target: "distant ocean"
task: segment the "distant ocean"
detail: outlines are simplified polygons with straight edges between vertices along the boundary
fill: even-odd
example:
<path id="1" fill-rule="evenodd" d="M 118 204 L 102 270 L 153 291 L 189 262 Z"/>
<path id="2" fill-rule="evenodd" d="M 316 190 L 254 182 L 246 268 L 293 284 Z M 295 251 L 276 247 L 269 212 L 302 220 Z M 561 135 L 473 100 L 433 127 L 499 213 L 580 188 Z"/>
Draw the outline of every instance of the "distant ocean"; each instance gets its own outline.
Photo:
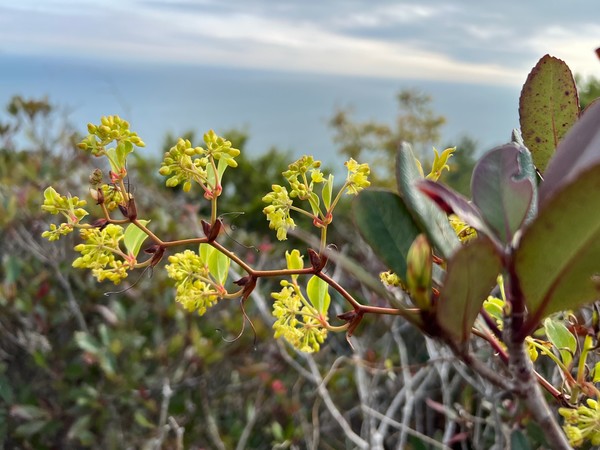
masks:
<path id="1" fill-rule="evenodd" d="M 84 133 L 87 122 L 97 123 L 101 115 L 118 114 L 130 121 L 132 127 L 145 141 L 150 151 L 160 151 L 166 132 L 179 134 L 193 128 L 199 135 L 211 128 L 218 132 L 235 127 L 246 128 L 250 136 L 246 150 L 255 155 L 274 147 L 290 151 L 295 155 L 310 154 L 330 164 L 338 161 L 332 132 L 327 123 L 337 107 L 353 107 L 356 119 L 372 119 L 392 124 L 397 113 L 396 95 L 402 88 L 416 88 L 433 96 L 433 108 L 449 120 L 443 129 L 443 144 L 452 144 L 465 134 L 477 139 L 481 151 L 507 141 L 513 128 L 518 126 L 518 88 L 402 79 L 394 80 L 185 65 L 87 61 L 53 57 L 14 56 L 0 54 L 0 108 L 15 94 L 33 98 L 44 96 L 68 110 L 71 121 Z"/>

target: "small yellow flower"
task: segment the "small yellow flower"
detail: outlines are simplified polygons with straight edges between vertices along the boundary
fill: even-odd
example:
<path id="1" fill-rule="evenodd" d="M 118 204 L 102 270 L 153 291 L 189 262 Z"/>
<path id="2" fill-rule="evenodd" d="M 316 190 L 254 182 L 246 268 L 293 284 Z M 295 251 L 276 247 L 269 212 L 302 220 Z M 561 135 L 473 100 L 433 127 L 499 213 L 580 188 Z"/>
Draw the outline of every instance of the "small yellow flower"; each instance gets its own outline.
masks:
<path id="1" fill-rule="evenodd" d="M 348 173 L 346 181 L 346 194 L 357 195 L 362 190 L 370 185 L 368 178 L 370 171 L 369 165 L 366 163 L 360 164 L 351 158 L 345 164 L 348 170 Z"/>

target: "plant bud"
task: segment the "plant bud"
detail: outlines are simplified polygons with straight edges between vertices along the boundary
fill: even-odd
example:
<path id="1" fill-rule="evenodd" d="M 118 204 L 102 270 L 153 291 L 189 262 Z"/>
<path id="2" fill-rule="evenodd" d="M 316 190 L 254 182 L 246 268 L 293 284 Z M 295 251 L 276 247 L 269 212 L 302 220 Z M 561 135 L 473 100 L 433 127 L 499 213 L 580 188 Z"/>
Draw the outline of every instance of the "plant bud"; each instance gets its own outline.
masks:
<path id="1" fill-rule="evenodd" d="M 410 248 L 407 255 L 407 273 L 406 280 L 409 294 L 411 295 L 412 299 L 416 306 L 423 310 L 429 310 L 431 306 L 432 270 L 432 265 L 433 261 L 432 250 L 424 234 L 422 234 L 415 239 Z"/>
<path id="2" fill-rule="evenodd" d="M 97 186 L 102 183 L 103 175 L 102 171 L 98 168 L 97 168 L 90 174 L 89 181 L 91 186 Z"/>

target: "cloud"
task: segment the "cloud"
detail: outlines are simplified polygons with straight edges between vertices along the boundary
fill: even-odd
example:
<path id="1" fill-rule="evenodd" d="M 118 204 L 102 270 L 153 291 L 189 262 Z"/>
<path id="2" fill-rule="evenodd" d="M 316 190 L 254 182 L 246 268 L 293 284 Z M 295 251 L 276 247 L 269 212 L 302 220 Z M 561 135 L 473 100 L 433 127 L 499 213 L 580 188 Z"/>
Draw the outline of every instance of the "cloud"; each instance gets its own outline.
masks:
<path id="1" fill-rule="evenodd" d="M 585 76 L 593 75 L 597 76 L 600 72 L 600 62 L 594 51 L 598 47 L 600 47 L 600 25 L 590 24 L 584 24 L 576 28 L 568 28 L 560 26 L 551 26 L 540 29 L 529 39 L 527 44 L 531 47 L 533 51 L 540 55 L 548 53 L 554 56 L 565 60 L 573 72 L 581 74 Z"/>
<path id="2" fill-rule="evenodd" d="M 564 59 L 579 72 L 588 74 L 598 70 L 593 50 L 599 44 L 600 26 L 587 24 L 571 10 L 562 26 L 534 15 L 529 20 L 524 15 L 533 7 L 517 2 L 507 2 L 507 8 L 498 13 L 476 2 L 454 2 L 402 3 L 380 0 L 369 2 L 348 2 L 339 0 L 309 3 L 290 0 L 280 0 L 275 3 L 262 0 L 233 0 L 229 2 L 172 0 L 120 1 L 86 1 L 47 0 L 44 7 L 32 0 L 22 0 L 17 7 L 5 7 L 0 16 L 0 39 L 5 51 L 83 56 L 158 62 L 170 62 L 387 78 L 440 80 L 501 85 L 517 85 L 523 82 L 523 72 L 547 51 Z"/>

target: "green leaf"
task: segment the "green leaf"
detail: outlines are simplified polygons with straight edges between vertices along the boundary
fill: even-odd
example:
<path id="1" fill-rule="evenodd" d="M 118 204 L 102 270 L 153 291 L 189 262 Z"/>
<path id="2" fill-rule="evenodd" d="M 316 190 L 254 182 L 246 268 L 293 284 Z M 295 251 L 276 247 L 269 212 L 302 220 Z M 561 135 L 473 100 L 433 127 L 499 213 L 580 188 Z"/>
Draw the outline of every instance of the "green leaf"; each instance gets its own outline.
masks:
<path id="1" fill-rule="evenodd" d="M 199 253 L 198 253 L 203 264 L 208 265 L 208 263 L 210 256 L 214 250 L 214 247 L 206 243 L 201 243 L 199 246 Z"/>
<path id="2" fill-rule="evenodd" d="M 127 249 L 128 253 L 136 257 L 138 254 L 143 243 L 148 236 L 148 235 L 135 225 L 134 223 L 129 224 L 124 233 L 124 244 Z M 138 220 L 142 225 L 146 226 L 150 221 L 148 220 Z"/>
<path id="3" fill-rule="evenodd" d="M 545 54 L 532 70 L 527 79 L 521 92 L 519 110 L 521 130 L 524 142 L 532 153 L 534 163 L 540 171 L 544 172 L 560 141 L 577 119 L 579 112 L 579 100 L 573 76 L 565 62 L 557 58 Z"/>
<path id="4" fill-rule="evenodd" d="M 49 422 L 48 420 L 34 420 L 29 422 L 19 425 L 14 431 L 17 436 L 28 438 L 41 432 L 42 430 Z"/>
<path id="5" fill-rule="evenodd" d="M 73 423 L 69 429 L 67 434 L 67 438 L 71 440 L 79 439 L 85 432 L 89 433 L 89 429 L 91 420 L 91 416 L 88 414 L 84 414 L 86 415 L 81 416 Z"/>
<path id="6" fill-rule="evenodd" d="M 466 245 L 460 247 L 448 261 L 447 275 L 442 286 L 436 312 L 437 323 L 451 338 L 460 343 L 466 342 L 470 335 L 472 327 L 483 305 L 495 283 L 501 268 L 501 259 L 497 252 L 494 244 L 488 238 L 479 238 Z"/>
<path id="7" fill-rule="evenodd" d="M 21 272 L 22 266 L 21 262 L 22 260 L 14 255 L 4 254 L 2 263 L 4 270 L 4 282 L 8 285 L 15 283 L 19 279 Z"/>
<path id="8" fill-rule="evenodd" d="M 473 202 L 480 210 L 483 217 L 502 243 L 511 243 L 514 234 L 523 224 L 527 218 L 531 219 L 535 216 L 537 209 L 537 190 L 536 175 L 529 151 L 525 148 L 513 143 L 492 149 L 480 159 L 473 172 L 471 187 Z"/>
<path id="9" fill-rule="evenodd" d="M 127 155 L 133 151 L 133 144 L 128 141 L 120 141 L 117 146 L 115 152 L 119 166 L 122 168 L 126 168 L 126 161 Z"/>
<path id="10" fill-rule="evenodd" d="M 32 421 L 30 420 L 42 419 L 46 420 L 50 417 L 48 412 L 44 409 L 34 405 L 18 404 L 10 406 L 10 416 L 23 420 Z"/>
<path id="11" fill-rule="evenodd" d="M 331 206 L 332 195 L 333 189 L 333 182 L 334 178 L 333 174 L 330 174 L 327 180 L 323 183 L 322 192 L 322 198 L 323 200 L 324 206 L 328 211 Z"/>
<path id="12" fill-rule="evenodd" d="M 593 382 L 596 383 L 600 382 L 600 361 L 596 363 L 593 370 Z"/>
<path id="13" fill-rule="evenodd" d="M 142 411 L 138 410 L 134 413 L 134 419 L 137 424 L 145 428 L 147 428 L 151 429 L 155 428 L 155 425 L 148 420 L 145 416 Z"/>
<path id="14" fill-rule="evenodd" d="M 569 367 L 572 361 L 574 355 L 577 349 L 577 339 L 567 328 L 562 322 L 551 318 L 546 318 L 544 321 L 544 327 L 546 335 L 550 341 L 559 351 L 561 359 L 565 366 Z"/>
<path id="15" fill-rule="evenodd" d="M 576 309 L 585 304 L 597 300 L 600 286 L 600 210 L 598 206 L 598 195 L 600 191 L 600 165 L 596 165 L 555 195 L 544 205 L 535 221 L 525 230 L 515 253 L 515 268 L 529 313 L 526 329 L 532 329 L 543 318 L 557 311 Z"/>
<path id="16" fill-rule="evenodd" d="M 399 192 L 416 223 L 426 234 L 430 243 L 437 249 L 437 253 L 447 259 L 459 245 L 459 241 L 446 216 L 431 199 L 417 189 L 415 183 L 423 178 L 420 173 L 416 160 L 411 148 L 408 144 L 402 143 L 397 154 L 396 165 L 396 179 Z"/>
<path id="17" fill-rule="evenodd" d="M 74 337 L 75 341 L 79 348 L 83 350 L 92 354 L 97 355 L 101 350 L 100 346 L 96 339 L 89 334 L 83 331 L 75 332 Z"/>
<path id="18" fill-rule="evenodd" d="M 118 157 L 117 153 L 115 148 L 110 148 L 106 150 L 106 154 L 109 161 L 110 166 L 113 173 L 119 173 L 122 166 L 119 166 Z"/>
<path id="19" fill-rule="evenodd" d="M 322 315 L 326 316 L 330 303 L 331 298 L 328 292 L 328 285 L 325 281 L 320 278 L 316 276 L 312 276 L 309 280 L 307 284 L 307 294 L 312 304 L 317 310 Z"/>
<path id="20" fill-rule="evenodd" d="M 0 377 L 0 399 L 4 401 L 7 404 L 12 404 L 14 399 L 14 394 L 8 379 L 3 373 Z"/>
<path id="21" fill-rule="evenodd" d="M 527 438 L 524 433 L 520 430 L 516 429 L 511 434 L 511 442 L 510 446 L 511 450 L 531 450 L 531 446 Z"/>
<path id="22" fill-rule="evenodd" d="M 211 246 L 212 251 L 209 256 L 208 261 L 209 272 L 215 279 L 220 285 L 224 285 L 225 282 L 228 276 L 228 272 L 230 263 L 230 259 L 224 254 Z"/>
<path id="23" fill-rule="evenodd" d="M 362 236 L 385 265 L 400 277 L 404 277 L 407 269 L 406 258 L 410 247 L 415 239 L 421 232 L 401 198 L 396 194 L 389 191 L 377 190 L 366 190 L 361 192 L 353 202 L 353 212 L 354 220 Z"/>

